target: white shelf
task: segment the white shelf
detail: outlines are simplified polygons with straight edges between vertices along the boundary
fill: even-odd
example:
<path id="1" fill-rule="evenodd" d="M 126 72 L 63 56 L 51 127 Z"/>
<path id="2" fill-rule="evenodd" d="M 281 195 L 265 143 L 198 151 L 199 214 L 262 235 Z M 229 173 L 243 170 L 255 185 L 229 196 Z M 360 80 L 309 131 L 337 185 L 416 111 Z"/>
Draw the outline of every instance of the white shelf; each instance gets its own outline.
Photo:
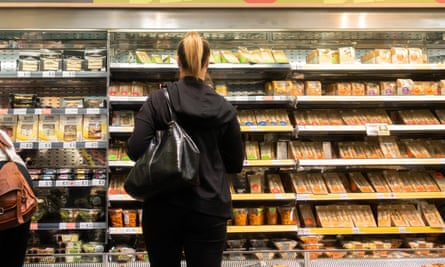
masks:
<path id="1" fill-rule="evenodd" d="M 401 159 L 332 159 L 310 160 L 303 160 L 305 159 L 298 160 L 298 166 L 301 167 L 334 166 L 383 166 L 415 165 L 441 165 L 445 164 L 445 158 L 406 158 Z"/>

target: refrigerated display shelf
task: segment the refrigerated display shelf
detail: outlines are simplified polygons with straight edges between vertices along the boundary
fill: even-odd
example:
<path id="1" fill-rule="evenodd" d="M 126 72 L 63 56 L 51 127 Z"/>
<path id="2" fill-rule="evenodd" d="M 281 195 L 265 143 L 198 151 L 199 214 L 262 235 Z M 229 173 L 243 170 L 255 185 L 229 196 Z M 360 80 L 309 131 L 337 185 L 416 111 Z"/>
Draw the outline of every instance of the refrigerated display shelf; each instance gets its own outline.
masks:
<path id="1" fill-rule="evenodd" d="M 298 226 L 296 225 L 264 225 L 254 226 L 250 225 L 242 226 L 236 226 L 232 225 L 227 227 L 227 232 L 230 233 L 268 233 L 277 232 L 281 233 L 288 232 L 292 232 L 296 233 L 298 230 Z"/>
<path id="2" fill-rule="evenodd" d="M 104 179 L 92 179 L 90 180 L 41 180 L 33 181 L 34 188 L 35 187 L 43 188 L 46 187 L 82 187 L 101 186 L 105 186 L 106 184 L 106 180 Z"/>
<path id="3" fill-rule="evenodd" d="M 381 126 L 387 129 L 385 135 L 399 134 L 418 133 L 423 133 L 427 132 L 432 133 L 440 133 L 445 132 L 445 124 L 429 125 L 399 125 L 377 124 L 370 124 L 368 125 L 324 125 L 320 126 L 316 125 L 300 125 L 296 126 L 295 130 L 297 136 L 306 135 L 329 134 L 354 134 L 377 135 L 383 135 L 383 133 L 376 132 L 374 125 L 375 126 Z"/>
<path id="4" fill-rule="evenodd" d="M 32 230 L 84 230 L 103 229 L 107 229 L 107 223 L 105 222 L 69 222 L 47 223 L 38 223 L 32 222 L 30 228 Z"/>
<path id="5" fill-rule="evenodd" d="M 423 227 L 411 227 L 408 226 L 404 227 L 343 227 L 337 227 L 327 228 L 329 227 L 321 228 L 299 228 L 297 232 L 300 235 L 337 235 L 341 234 L 348 235 L 357 235 L 380 234 L 436 234 L 445 232 L 445 226 L 439 227 L 431 227 L 427 226 Z"/>
<path id="6" fill-rule="evenodd" d="M 62 114 L 74 115 L 81 114 L 92 114 L 90 115 L 99 114 L 107 114 L 108 110 L 104 108 L 13 108 L 9 109 L 0 109 L 0 115 L 12 114 L 13 115 L 28 115 L 26 114 L 35 115 L 41 115 Z"/>
<path id="7" fill-rule="evenodd" d="M 292 133 L 294 129 L 292 126 L 240 126 L 241 128 L 241 132 L 257 132 L 264 133 L 268 132 L 287 133 Z"/>
<path id="8" fill-rule="evenodd" d="M 259 201 L 266 200 L 264 201 L 271 200 L 295 200 L 297 196 L 293 193 L 285 193 L 281 194 L 269 193 L 245 193 L 243 194 L 232 194 L 232 200 L 237 201 Z"/>
<path id="9" fill-rule="evenodd" d="M 386 193 L 344 193 L 336 194 L 332 193 L 326 194 L 302 194 L 296 193 L 296 201 L 308 201 L 331 200 L 369 200 L 392 199 L 441 199 L 445 198 L 445 192 L 396 192 L 388 192 Z"/>
<path id="10" fill-rule="evenodd" d="M 318 259 L 310 260 L 308 267 L 392 267 L 396 266 L 413 267 L 421 267 L 427 264 L 440 263 L 445 264 L 445 258 L 413 258 L 393 259 L 395 258 L 387 259 L 366 259 L 360 258 L 362 259 Z"/>
<path id="11" fill-rule="evenodd" d="M 113 167 L 133 167 L 135 163 L 134 161 L 108 161 L 108 166 Z"/>
<path id="12" fill-rule="evenodd" d="M 411 72 L 422 71 L 430 71 L 445 70 L 445 65 L 440 63 L 438 64 L 362 64 L 359 63 L 355 64 L 291 64 L 292 70 L 299 70 L 307 72 L 316 71 L 346 71 L 350 72 L 357 71 L 371 71 L 375 72 L 382 71 L 402 71 L 406 70 Z"/>
<path id="13" fill-rule="evenodd" d="M 52 142 L 42 141 L 34 141 L 32 142 L 14 142 L 14 147 L 21 149 L 79 149 L 83 148 L 88 149 L 105 149 L 108 145 L 107 141 L 88 141 L 60 142 L 56 141 Z"/>
<path id="14" fill-rule="evenodd" d="M 402 158 L 398 159 L 331 159 L 309 160 L 303 160 L 305 159 L 298 160 L 298 167 L 308 167 L 331 166 L 343 167 L 360 166 L 408 166 L 437 165 L 441 165 L 445 164 L 445 158 Z"/>
<path id="15" fill-rule="evenodd" d="M 292 159 L 289 159 L 285 160 L 244 160 L 244 167 L 295 167 L 297 162 L 298 161 L 296 161 Z"/>
<path id="16" fill-rule="evenodd" d="M 374 107 L 379 106 L 392 106 L 413 105 L 418 106 L 422 104 L 430 105 L 433 104 L 441 104 L 445 103 L 445 95 L 421 95 L 399 96 L 386 96 L 380 95 L 382 96 L 296 96 L 296 105 L 312 105 L 310 106 L 318 105 L 334 105 L 337 107 L 347 105 L 360 106 L 373 105 Z"/>
<path id="17" fill-rule="evenodd" d="M 52 78 L 106 78 L 109 74 L 105 71 L 37 71 L 33 72 L 29 71 L 13 71 L 9 72 L 0 72 L 0 78 L 45 78 L 43 79 Z"/>

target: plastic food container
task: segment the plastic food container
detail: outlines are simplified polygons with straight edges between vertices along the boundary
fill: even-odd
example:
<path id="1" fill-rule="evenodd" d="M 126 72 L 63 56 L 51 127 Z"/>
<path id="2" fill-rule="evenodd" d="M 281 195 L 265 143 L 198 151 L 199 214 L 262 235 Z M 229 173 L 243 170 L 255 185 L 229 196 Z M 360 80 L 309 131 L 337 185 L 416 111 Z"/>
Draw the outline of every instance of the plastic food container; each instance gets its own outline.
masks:
<path id="1" fill-rule="evenodd" d="M 275 252 L 271 252 L 269 247 L 259 247 L 257 248 L 251 248 L 248 250 L 255 251 L 259 251 L 252 254 L 259 260 L 272 260 L 275 256 L 276 253 Z M 267 251 L 268 249 L 269 251 Z"/>
<path id="2" fill-rule="evenodd" d="M 62 220 L 64 222 L 74 222 L 79 214 L 79 209 L 75 208 L 61 208 L 59 212 Z"/>
<path id="3" fill-rule="evenodd" d="M 249 208 L 248 211 L 248 217 L 249 225 L 263 225 L 264 223 L 264 209 L 262 208 Z"/>
<path id="4" fill-rule="evenodd" d="M 243 226 L 247 225 L 247 220 L 248 210 L 245 208 L 234 208 L 233 211 L 233 221 L 232 219 L 233 224 L 239 226 Z"/>
<path id="5" fill-rule="evenodd" d="M 323 236 L 321 235 L 309 235 L 307 236 L 301 236 L 300 239 L 304 244 L 316 244 L 320 242 L 323 238 Z"/>
<path id="6" fill-rule="evenodd" d="M 288 239 L 274 239 L 276 240 L 272 240 L 272 241 L 277 248 L 277 249 L 282 250 L 291 250 L 295 248 L 297 246 L 298 242 L 294 240 Z"/>
<path id="7" fill-rule="evenodd" d="M 266 248 L 268 247 L 269 239 L 250 239 L 249 242 L 251 247 L 256 248 Z"/>
<path id="8" fill-rule="evenodd" d="M 271 225 L 276 225 L 278 222 L 278 211 L 276 207 L 268 207 L 265 212 L 266 214 L 266 224 Z"/>
<path id="9" fill-rule="evenodd" d="M 293 207 L 289 206 L 290 207 L 279 207 L 279 211 L 281 222 L 281 224 L 286 225 L 295 225 L 297 224 L 296 207 L 292 206 Z"/>
<path id="10" fill-rule="evenodd" d="M 246 239 L 231 239 L 226 241 L 228 248 L 241 248 L 245 245 L 246 241 Z"/>

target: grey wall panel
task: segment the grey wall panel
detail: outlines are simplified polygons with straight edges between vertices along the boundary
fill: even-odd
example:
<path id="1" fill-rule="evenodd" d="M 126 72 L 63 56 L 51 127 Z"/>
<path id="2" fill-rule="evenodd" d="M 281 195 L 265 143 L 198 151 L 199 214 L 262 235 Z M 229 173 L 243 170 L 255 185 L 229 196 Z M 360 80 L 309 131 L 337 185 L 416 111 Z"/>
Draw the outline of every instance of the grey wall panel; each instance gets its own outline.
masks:
<path id="1" fill-rule="evenodd" d="M 2 8 L 0 12 L 0 29 L 109 29 L 113 30 L 120 29 L 150 30 L 229 29 L 257 29 L 278 30 L 282 29 L 303 30 L 413 30 L 445 30 L 445 9 L 310 9 L 103 9 L 99 8 L 83 9 L 71 8 L 67 9 L 47 8 L 26 9 Z"/>

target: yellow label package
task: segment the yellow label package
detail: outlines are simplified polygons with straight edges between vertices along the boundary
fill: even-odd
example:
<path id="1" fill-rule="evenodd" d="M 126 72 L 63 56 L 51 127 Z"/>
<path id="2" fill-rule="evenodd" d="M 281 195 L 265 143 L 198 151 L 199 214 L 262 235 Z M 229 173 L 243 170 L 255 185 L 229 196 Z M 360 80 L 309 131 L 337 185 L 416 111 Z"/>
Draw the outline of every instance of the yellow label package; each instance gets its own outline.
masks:
<path id="1" fill-rule="evenodd" d="M 18 119 L 16 134 L 16 141 L 37 141 L 38 139 L 38 115 L 20 115 L 19 114 Z"/>
<path id="2" fill-rule="evenodd" d="M 99 115 L 84 115 L 83 120 L 83 132 L 82 137 L 84 141 L 95 141 L 106 140 L 107 132 L 107 119 L 105 115 L 101 114 Z"/>
<path id="3" fill-rule="evenodd" d="M 38 139 L 42 141 L 58 141 L 58 137 L 57 133 L 59 129 L 60 116 L 56 114 L 51 114 L 53 115 L 40 115 L 39 118 L 38 135 Z"/>
<path id="4" fill-rule="evenodd" d="M 17 121 L 17 117 L 16 115 L 8 114 L 6 115 L 4 115 L 0 116 L 0 126 L 10 137 L 12 141 L 15 141 L 16 135 Z"/>

